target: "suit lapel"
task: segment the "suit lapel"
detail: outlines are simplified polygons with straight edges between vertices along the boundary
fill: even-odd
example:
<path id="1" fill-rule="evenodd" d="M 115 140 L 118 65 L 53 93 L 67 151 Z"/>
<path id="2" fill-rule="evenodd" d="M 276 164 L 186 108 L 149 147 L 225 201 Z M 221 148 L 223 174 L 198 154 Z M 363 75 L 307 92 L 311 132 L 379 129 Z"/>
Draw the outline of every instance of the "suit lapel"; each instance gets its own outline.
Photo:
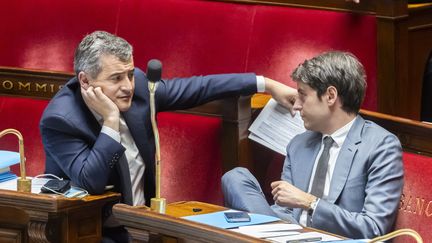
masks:
<path id="1" fill-rule="evenodd" d="M 293 181 L 296 186 L 302 190 L 308 192 L 309 183 L 311 176 L 315 160 L 320 148 L 321 140 L 321 133 L 315 133 L 312 138 L 312 139 L 308 141 L 306 145 L 304 150 L 298 151 L 295 157 L 296 158 L 293 170 Z"/>
<path id="2" fill-rule="evenodd" d="M 320 133 L 312 132 L 310 139 L 306 138 L 305 146 L 304 149 L 299 149 L 293 153 L 295 153 L 291 162 L 292 164 L 292 169 L 293 185 L 306 192 L 308 192 L 309 183 L 311 176 L 315 160 L 320 148 L 321 140 L 322 135 Z M 303 210 L 299 208 L 293 208 L 293 215 L 298 221 Z"/>
<path id="3" fill-rule="evenodd" d="M 344 187 L 351 169 L 352 164 L 359 145 L 361 142 L 361 133 L 363 129 L 364 125 L 364 119 L 359 116 L 358 115 L 346 138 L 343 144 L 336 162 L 330 186 L 330 191 L 329 195 L 327 199 L 330 203 L 335 203 L 341 192 Z"/>

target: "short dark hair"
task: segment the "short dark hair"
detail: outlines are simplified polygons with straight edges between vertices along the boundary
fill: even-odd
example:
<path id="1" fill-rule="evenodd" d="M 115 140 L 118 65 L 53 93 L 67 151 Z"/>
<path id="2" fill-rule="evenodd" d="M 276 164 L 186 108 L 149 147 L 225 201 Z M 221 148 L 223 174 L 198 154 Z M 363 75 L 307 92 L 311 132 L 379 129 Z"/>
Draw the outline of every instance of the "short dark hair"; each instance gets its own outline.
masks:
<path id="1" fill-rule="evenodd" d="M 92 33 L 85 36 L 78 46 L 75 52 L 74 61 L 74 70 L 77 76 L 81 70 L 89 74 L 95 79 L 100 72 L 102 68 L 100 65 L 100 57 L 107 54 L 116 56 L 116 57 L 125 62 L 129 60 L 132 56 L 133 48 L 127 41 L 122 38 L 109 33 L 104 31 L 96 31 Z"/>
<path id="2" fill-rule="evenodd" d="M 321 54 L 308 60 L 306 60 L 295 69 L 291 75 L 292 79 L 296 82 L 301 82 L 306 84 L 316 91 L 319 99 L 326 91 L 329 86 L 334 86 L 337 90 L 342 103 L 342 109 L 348 113 L 358 113 L 359 110 L 364 98 L 366 87 L 366 74 L 363 66 L 353 54 L 347 52 L 333 51 L 329 51 Z"/>

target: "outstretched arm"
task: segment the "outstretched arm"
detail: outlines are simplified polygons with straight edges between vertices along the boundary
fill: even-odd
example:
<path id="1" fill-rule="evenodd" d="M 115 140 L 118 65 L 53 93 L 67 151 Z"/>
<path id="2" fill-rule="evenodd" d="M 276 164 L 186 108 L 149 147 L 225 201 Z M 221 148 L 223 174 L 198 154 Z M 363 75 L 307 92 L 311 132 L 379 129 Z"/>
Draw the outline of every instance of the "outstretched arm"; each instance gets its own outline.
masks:
<path id="1" fill-rule="evenodd" d="M 295 102 L 297 94 L 297 90 L 293 88 L 269 78 L 265 78 L 265 91 L 272 95 L 272 96 L 277 102 L 291 111 L 291 114 L 295 115 L 294 114 L 293 106 Z"/>

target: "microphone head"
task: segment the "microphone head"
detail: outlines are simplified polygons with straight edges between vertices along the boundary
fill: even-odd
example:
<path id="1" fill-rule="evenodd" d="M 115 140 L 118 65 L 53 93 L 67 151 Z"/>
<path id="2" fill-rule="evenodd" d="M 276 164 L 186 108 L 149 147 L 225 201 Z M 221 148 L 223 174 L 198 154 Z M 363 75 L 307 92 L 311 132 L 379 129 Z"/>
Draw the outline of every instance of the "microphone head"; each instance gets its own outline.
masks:
<path id="1" fill-rule="evenodd" d="M 162 63 L 158 60 L 156 59 L 152 59 L 148 62 L 147 66 L 147 70 L 146 74 L 149 81 L 151 82 L 155 82 L 160 80 L 161 78 L 162 67 Z"/>

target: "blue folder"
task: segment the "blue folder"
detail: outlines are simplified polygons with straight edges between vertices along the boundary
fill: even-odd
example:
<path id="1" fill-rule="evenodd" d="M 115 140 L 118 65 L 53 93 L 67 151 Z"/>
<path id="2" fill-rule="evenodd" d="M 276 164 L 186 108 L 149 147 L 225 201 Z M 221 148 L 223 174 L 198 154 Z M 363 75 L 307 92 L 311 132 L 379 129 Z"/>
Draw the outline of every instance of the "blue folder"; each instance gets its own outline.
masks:
<path id="1" fill-rule="evenodd" d="M 0 182 L 2 182 L 10 180 L 17 178 L 17 176 L 15 174 L 8 171 L 8 172 L 1 173 L 0 176 Z"/>
<path id="2" fill-rule="evenodd" d="M 10 151 L 0 150 L 0 169 L 3 168 L 9 167 L 9 166 L 17 164 L 20 162 L 20 156 L 18 152 L 14 152 Z"/>
<path id="3" fill-rule="evenodd" d="M 234 210 L 228 210 L 212 213 L 204 214 L 189 216 L 182 217 L 182 218 L 193 221 L 206 224 L 217 227 L 224 228 L 224 229 L 240 227 L 240 226 L 253 225 L 271 222 L 278 221 L 281 219 L 275 217 L 264 215 L 259 214 L 249 213 L 251 220 L 250 222 L 232 223 L 227 222 L 224 216 L 224 212 L 231 211 Z"/>
<path id="4" fill-rule="evenodd" d="M 14 152 L 10 151 L 0 150 L 0 169 L 4 169 L 1 171 L 3 171 L 0 175 L 0 182 L 2 182 L 10 180 L 17 178 L 15 174 L 10 172 L 9 167 L 12 165 L 18 164 L 20 161 L 20 156 L 18 152 Z"/>

